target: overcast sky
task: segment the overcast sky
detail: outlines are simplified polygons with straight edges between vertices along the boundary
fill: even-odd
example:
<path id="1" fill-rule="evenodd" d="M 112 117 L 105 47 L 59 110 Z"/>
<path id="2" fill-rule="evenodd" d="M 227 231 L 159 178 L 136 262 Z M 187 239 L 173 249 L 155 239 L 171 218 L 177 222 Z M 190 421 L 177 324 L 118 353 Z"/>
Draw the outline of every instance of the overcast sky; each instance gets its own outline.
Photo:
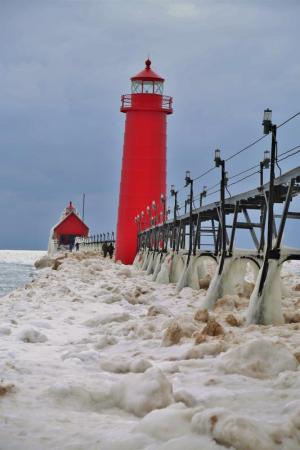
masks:
<path id="1" fill-rule="evenodd" d="M 119 112 L 120 96 L 130 92 L 130 77 L 143 69 L 146 56 L 150 55 L 153 69 L 165 78 L 165 93 L 174 97 L 174 114 L 168 117 L 168 183 L 183 186 L 184 169 L 190 169 L 195 177 L 212 165 L 213 149 L 220 147 L 225 158 L 262 134 L 261 120 L 265 107 L 273 108 L 273 121 L 279 123 L 299 110 L 300 57 L 299 52 L 300 33 L 299 28 L 300 2 L 296 0 L 13 0 L 0 0 L 0 212 L 0 248 L 15 248 L 40 249 L 46 248 L 50 228 L 58 219 L 62 210 L 70 199 L 81 211 L 81 194 L 86 192 L 86 219 L 92 233 L 115 230 L 125 115 Z M 228 164 L 228 172 L 233 174 L 258 161 L 269 144 L 268 139 Z M 278 133 L 280 151 L 298 144 L 300 119 L 296 119 Z M 194 187 L 196 191 L 217 181 L 217 171 Z M 254 176 L 236 189 L 242 190 L 258 185 Z M 299 155 L 282 166 L 284 170 L 299 164 Z"/>

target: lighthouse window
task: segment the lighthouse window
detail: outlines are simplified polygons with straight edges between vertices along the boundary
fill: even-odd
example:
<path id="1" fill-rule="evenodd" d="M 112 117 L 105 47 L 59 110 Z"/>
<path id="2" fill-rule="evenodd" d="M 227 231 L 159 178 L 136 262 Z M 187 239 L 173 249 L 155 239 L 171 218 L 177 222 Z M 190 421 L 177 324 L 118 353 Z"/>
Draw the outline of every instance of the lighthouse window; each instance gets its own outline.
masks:
<path id="1" fill-rule="evenodd" d="M 132 81 L 132 93 L 142 93 L 142 81 Z"/>
<path id="2" fill-rule="evenodd" d="M 155 82 L 154 85 L 154 93 L 159 94 L 161 94 L 162 96 L 163 92 L 163 83 L 161 82 Z"/>
<path id="3" fill-rule="evenodd" d="M 143 92 L 146 93 L 151 93 L 152 95 L 153 91 L 153 82 L 151 81 L 144 81 L 143 84 Z"/>

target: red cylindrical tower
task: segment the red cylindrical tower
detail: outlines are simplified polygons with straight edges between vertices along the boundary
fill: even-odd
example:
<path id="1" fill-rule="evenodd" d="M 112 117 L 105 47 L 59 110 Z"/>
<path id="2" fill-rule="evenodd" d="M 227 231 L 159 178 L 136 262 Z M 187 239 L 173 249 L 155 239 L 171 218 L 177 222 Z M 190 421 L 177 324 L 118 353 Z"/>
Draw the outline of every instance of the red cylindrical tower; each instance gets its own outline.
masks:
<path id="1" fill-rule="evenodd" d="M 143 210 L 145 213 L 145 226 L 149 225 L 150 221 L 146 213 L 146 207 L 151 206 L 153 201 L 159 206 L 161 194 L 166 195 L 166 115 L 172 113 L 172 98 L 163 95 L 163 87 L 164 79 L 154 72 L 151 68 L 151 62 L 148 58 L 144 71 L 131 78 L 131 94 L 121 96 L 121 112 L 126 113 L 122 168 L 119 201 L 116 248 L 116 259 L 121 261 L 125 264 L 131 264 L 136 253 L 137 245 L 137 226 L 134 220 Z"/>

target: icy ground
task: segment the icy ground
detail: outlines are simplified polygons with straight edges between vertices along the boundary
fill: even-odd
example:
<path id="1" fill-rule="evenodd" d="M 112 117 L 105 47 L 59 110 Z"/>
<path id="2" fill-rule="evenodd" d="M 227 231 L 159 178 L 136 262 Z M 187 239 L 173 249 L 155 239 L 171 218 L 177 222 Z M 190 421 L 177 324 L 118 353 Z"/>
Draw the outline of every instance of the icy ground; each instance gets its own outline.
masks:
<path id="1" fill-rule="evenodd" d="M 200 450 L 234 449 L 243 450 L 296 450 L 300 448 L 300 313 L 300 290 L 295 289 L 300 280 L 300 263 L 286 263 L 283 279 L 285 286 L 283 305 L 287 324 L 279 326 L 245 326 L 243 320 L 248 302 L 242 295 L 226 296 L 218 301 L 208 320 L 207 314 L 200 310 L 205 292 L 184 288 L 180 294 L 176 294 L 175 285 L 160 285 L 151 281 L 151 276 L 93 255 L 77 255 L 68 256 L 57 269 L 42 269 L 37 280 L 0 299 L 0 450 L 46 450 L 50 449 L 87 450 Z"/>

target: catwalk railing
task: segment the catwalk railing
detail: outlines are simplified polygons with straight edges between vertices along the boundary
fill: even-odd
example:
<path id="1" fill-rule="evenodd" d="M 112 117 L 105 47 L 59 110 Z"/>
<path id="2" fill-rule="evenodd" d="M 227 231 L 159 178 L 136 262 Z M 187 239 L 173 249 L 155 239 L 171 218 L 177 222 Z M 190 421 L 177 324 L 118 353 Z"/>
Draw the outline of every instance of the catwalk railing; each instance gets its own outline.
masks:
<path id="1" fill-rule="evenodd" d="M 100 247 L 105 243 L 110 244 L 110 243 L 114 244 L 115 242 L 115 236 L 114 232 L 106 232 L 108 233 L 103 233 L 87 236 L 89 237 L 77 237 L 75 240 L 75 244 L 78 243 L 80 249 L 84 248 L 89 249 Z"/>
<path id="2" fill-rule="evenodd" d="M 201 207 L 193 209 L 192 214 L 186 213 L 176 217 L 176 219 L 166 221 L 138 232 L 138 249 L 148 249 L 156 251 L 178 250 L 186 250 L 188 255 L 195 255 L 197 251 L 207 251 L 218 256 L 222 251 L 222 205 L 220 200 Z M 257 256 L 262 257 L 265 247 L 266 219 L 270 189 L 270 183 L 268 182 L 257 188 L 229 197 L 225 198 L 224 215 L 233 217 L 232 224 L 225 223 L 226 230 L 225 245 L 226 254 L 231 255 L 234 247 L 235 234 L 237 229 L 249 230 Z M 274 223 L 272 230 L 273 236 L 277 238 L 276 245 L 273 249 L 280 257 L 280 246 L 286 219 L 300 219 L 300 212 L 290 212 L 289 208 L 292 198 L 300 194 L 300 166 L 274 179 L 274 190 L 275 194 L 273 204 L 284 204 L 284 210 L 282 215 L 274 215 L 281 220 L 278 230 Z M 259 211 L 259 218 L 254 222 L 250 217 L 249 211 Z M 190 223 L 192 227 L 192 246 L 186 245 L 190 237 Z M 211 243 L 203 243 L 203 237 L 211 236 Z M 242 213 L 245 221 L 239 221 L 238 216 Z M 204 223 L 208 224 L 202 227 Z"/>

